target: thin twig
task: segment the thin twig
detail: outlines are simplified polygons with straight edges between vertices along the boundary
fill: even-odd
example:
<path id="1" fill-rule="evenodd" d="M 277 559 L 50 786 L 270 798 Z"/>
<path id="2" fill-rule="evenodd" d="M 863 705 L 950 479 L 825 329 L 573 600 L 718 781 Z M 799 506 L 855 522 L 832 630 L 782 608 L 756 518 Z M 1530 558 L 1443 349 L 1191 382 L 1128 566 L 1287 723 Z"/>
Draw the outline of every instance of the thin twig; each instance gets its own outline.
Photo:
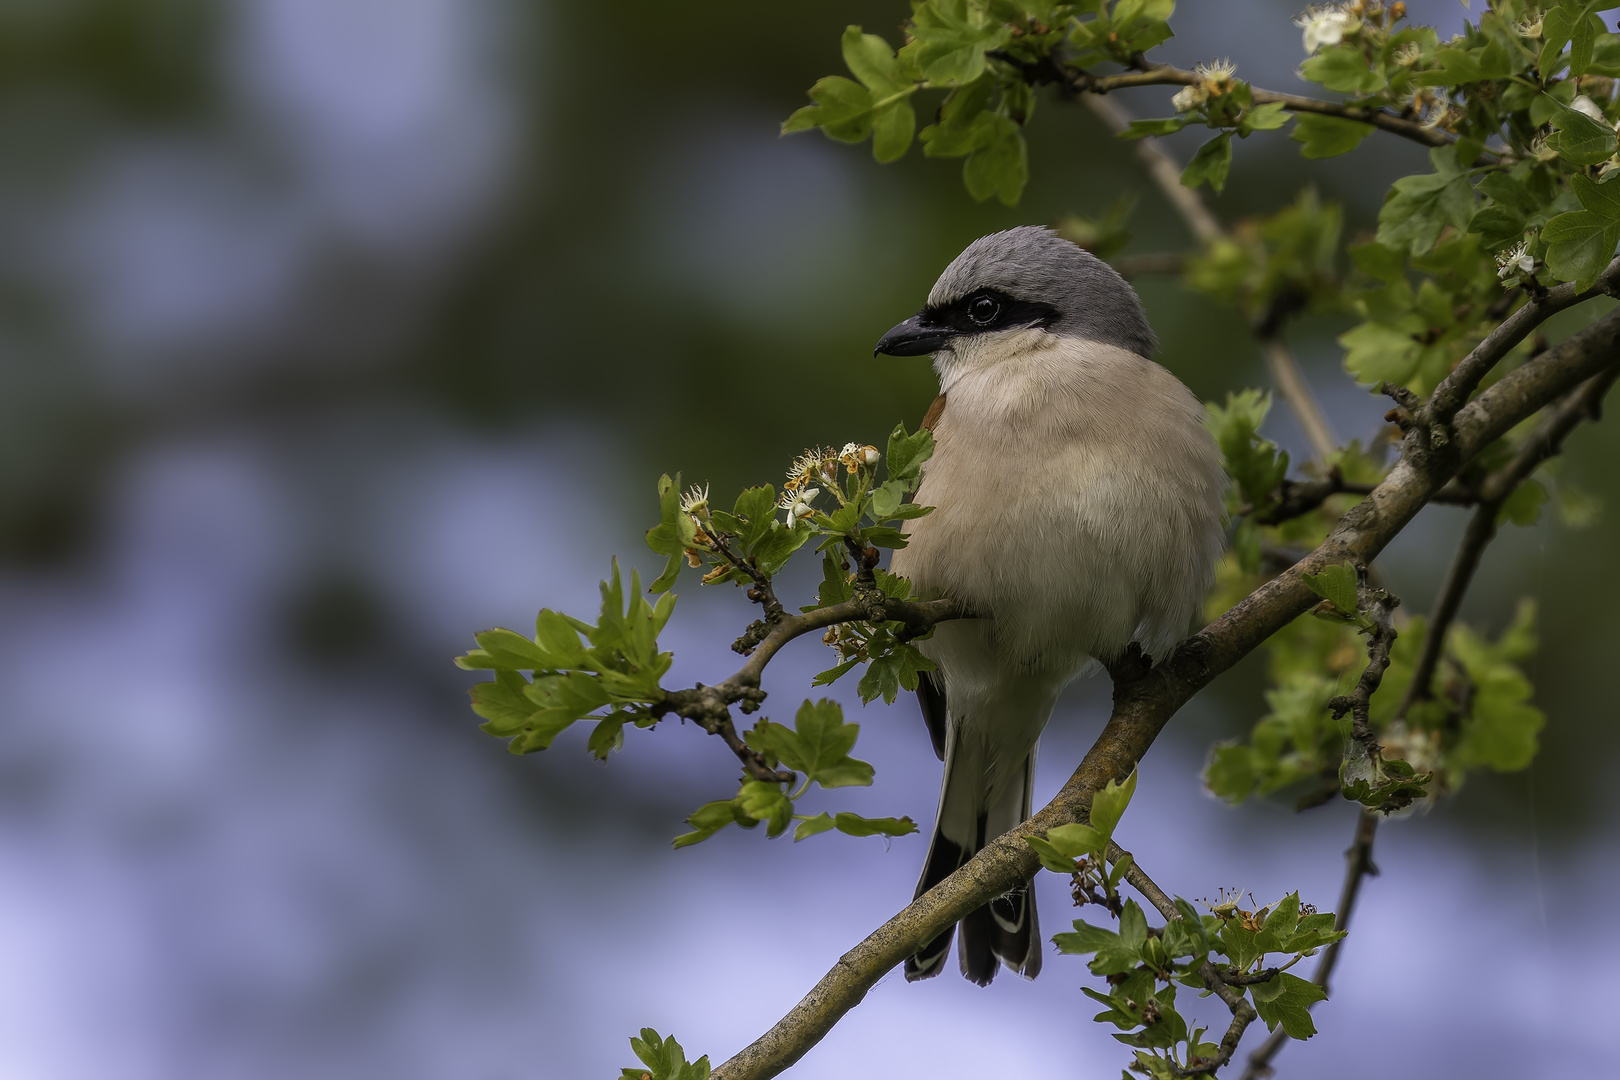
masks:
<path id="1" fill-rule="evenodd" d="M 744 714 L 756 711 L 766 696 L 760 685 L 764 668 L 780 649 L 796 638 L 831 626 L 854 621 L 902 622 L 912 634 L 921 634 L 939 622 L 971 616 L 963 604 L 947 599 L 917 602 L 889 598 L 874 589 L 858 589 L 853 599 L 796 615 L 783 614 L 760 640 L 743 666 L 729 678 L 717 686 L 698 684 L 692 688 L 665 692 L 664 699 L 649 709 L 654 716 L 678 715 L 719 736 L 734 753 L 751 779 L 793 784 L 794 773 L 770 768 L 763 756 L 751 750 L 737 732 L 729 708 L 736 704 Z"/>
<path id="2" fill-rule="evenodd" d="M 1348 929 L 1363 880 L 1369 876 L 1378 876 L 1379 871 L 1370 858 L 1379 818 L 1376 813 L 1363 809 L 1358 816 L 1352 845 L 1346 850 L 1346 872 L 1336 913 L 1334 930 L 1343 932 Z M 1270 1061 L 1288 1040 L 1287 1032 L 1280 1028 L 1274 1032 L 1250 1055 L 1242 1080 L 1258 1080 L 1271 1074 Z M 1318 963 L 1312 981 L 1327 994 L 1332 973 L 1337 963 L 1341 947 L 1346 939 L 1341 938 L 1329 944 Z"/>
<path id="3" fill-rule="evenodd" d="M 1224 1002 L 1232 1013 L 1231 1023 L 1221 1042 L 1215 1059 L 1202 1059 L 1184 1069 L 1176 1068 L 1177 1075 L 1185 1077 L 1211 1075 L 1230 1061 L 1245 1031 L 1257 1018 L 1257 1013 L 1244 992 L 1236 987 L 1269 980 L 1277 974 L 1274 969 L 1251 976 L 1229 976 L 1207 958 L 1198 970 L 1207 988 Z M 1183 914 L 1173 900 L 1144 872 L 1136 861 L 1116 843 L 1111 842 L 1107 852 L 1109 862 L 1116 864 L 1125 863 L 1124 879 L 1135 888 L 1168 920 L 1182 920 Z"/>
<path id="4" fill-rule="evenodd" d="M 1263 355 L 1279 394 L 1288 405 L 1316 454 L 1324 459 L 1336 449 L 1337 443 L 1320 407 L 1278 331 L 1276 320 L 1267 318 L 1263 329 L 1257 330 Z M 1207 244 L 1226 235 L 1226 230 L 1204 202 L 1198 191 L 1181 184 L 1182 167 L 1157 145 L 1157 140 L 1141 139 L 1133 143 L 1134 151 L 1163 195 L 1180 216 L 1200 244 Z M 1128 130 L 1130 119 L 1115 103 L 1102 96 L 1102 91 L 1081 94 L 1081 101 L 1115 134 Z"/>
<path id="5" fill-rule="evenodd" d="M 1396 714 L 1403 718 L 1412 704 L 1430 698 L 1433 676 L 1443 649 L 1445 636 L 1460 607 L 1485 550 L 1496 535 L 1501 509 L 1508 497 L 1545 460 L 1559 453 L 1567 436 L 1582 420 L 1595 418 L 1605 395 L 1613 384 L 1620 369 L 1598 374 L 1564 398 L 1521 445 L 1509 464 L 1489 475 L 1479 486 L 1479 505 L 1468 525 L 1428 619 L 1424 640 L 1411 682 Z"/>
<path id="6" fill-rule="evenodd" d="M 1256 104 L 1280 103 L 1289 111 L 1329 115 L 1369 124 L 1386 131 L 1431 147 L 1450 145 L 1455 139 L 1446 133 L 1413 120 L 1383 111 L 1251 87 L 1252 101 Z M 1166 64 L 1111 76 L 1096 76 L 1084 71 L 1062 69 L 1066 85 L 1071 89 L 1101 95 L 1119 89 L 1156 85 L 1191 85 L 1204 81 L 1197 73 Z"/>
<path id="7" fill-rule="evenodd" d="M 1459 362 L 1434 390 L 1420 418 L 1423 423 L 1446 426 L 1488 373 L 1535 327 L 1557 312 L 1597 296 L 1610 294 L 1620 279 L 1620 257 L 1609 264 L 1592 288 L 1578 293 L 1573 283 L 1564 283 L 1535 296 L 1505 319 Z"/>
<path id="8" fill-rule="evenodd" d="M 1140 677 L 1116 683 L 1112 715 L 1089 751 L 1052 801 L 1028 820 L 989 843 L 966 864 L 918 898 L 842 956 L 820 982 L 772 1028 L 713 1071 L 714 1080 L 760 1080 L 780 1074 L 813 1047 L 887 973 L 970 912 L 1030 879 L 1040 866 L 1025 838 L 1064 824 L 1085 821 L 1093 795 L 1111 781 L 1122 782 L 1150 748 L 1172 716 L 1200 690 L 1312 606 L 1319 599 L 1304 583 L 1303 576 L 1346 561 L 1365 566 L 1397 536 L 1435 493 L 1473 457 L 1520 422 L 1590 378 L 1620 365 L 1620 312 L 1616 310 L 1509 373 L 1465 405 L 1454 418 L 1453 455 L 1422 454 L 1415 435 L 1407 436 L 1400 459 L 1368 498 L 1349 510 L 1310 557 L 1264 584 Z"/>

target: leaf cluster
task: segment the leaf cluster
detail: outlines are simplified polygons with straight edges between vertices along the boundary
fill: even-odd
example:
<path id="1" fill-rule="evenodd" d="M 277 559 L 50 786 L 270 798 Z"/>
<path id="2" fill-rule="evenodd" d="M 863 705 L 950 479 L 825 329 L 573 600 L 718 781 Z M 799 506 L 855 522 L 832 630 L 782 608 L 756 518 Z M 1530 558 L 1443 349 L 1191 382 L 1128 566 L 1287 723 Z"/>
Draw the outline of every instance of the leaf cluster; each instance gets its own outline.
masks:
<path id="1" fill-rule="evenodd" d="M 621 1080 L 708 1080 L 712 1068 L 706 1054 L 695 1062 L 687 1063 L 683 1049 L 673 1036 L 663 1038 L 652 1028 L 643 1028 L 639 1037 L 630 1038 L 631 1048 L 643 1066 L 622 1069 Z"/>
<path id="2" fill-rule="evenodd" d="M 793 728 L 763 718 L 743 736 L 749 748 L 762 755 L 770 768 L 784 765 L 804 776 L 796 790 L 781 782 L 745 779 L 735 797 L 704 804 L 686 820 L 695 830 L 674 839 L 676 849 L 702 842 L 732 823 L 750 830 L 765 822 L 767 835 L 773 838 L 783 834 L 794 820 L 800 823 L 794 830 L 794 842 L 834 829 L 851 836 L 902 836 L 918 831 L 911 818 L 867 818 L 847 812 L 807 815 L 795 813 L 796 803 L 813 782 L 823 788 L 872 785 L 875 770 L 869 763 L 849 756 L 859 735 L 859 724 L 844 722 L 841 706 L 826 698 L 813 702 L 807 699 L 798 709 Z"/>
<path id="3" fill-rule="evenodd" d="M 1236 895 L 1210 906 L 1210 914 L 1200 916 L 1189 901 L 1178 897 L 1175 902 L 1180 917 L 1153 928 L 1135 900 L 1126 900 L 1119 913 L 1117 931 L 1076 919 L 1073 931 L 1053 936 L 1060 952 L 1091 956 L 1089 971 L 1107 980 L 1106 991 L 1083 986 L 1082 991 L 1105 1008 L 1093 1020 L 1120 1028 L 1114 1038 L 1135 1049 L 1133 1069 L 1166 1080 L 1214 1061 L 1219 1047 L 1203 1038 L 1207 1028 L 1193 1026 L 1177 1007 L 1177 987 L 1205 990 L 1208 964 L 1237 991 L 1248 995 L 1260 1019 L 1273 1031 L 1280 1026 L 1290 1038 L 1307 1039 L 1316 1033 L 1308 1008 L 1326 996 L 1321 987 L 1287 972 L 1287 968 L 1346 935 L 1334 929 L 1335 916 L 1301 904 L 1297 891 L 1255 912 L 1238 907 Z"/>
<path id="4" fill-rule="evenodd" d="M 1359 629 L 1352 620 L 1301 619 L 1274 637 L 1267 646 L 1271 688 L 1264 693 L 1268 711 L 1244 738 L 1215 745 L 1203 778 L 1211 793 L 1234 804 L 1253 796 L 1293 791 L 1303 809 L 1338 794 L 1365 803 L 1383 803 L 1404 794 L 1435 795 L 1458 790 L 1472 770 L 1518 771 L 1533 761 L 1545 715 L 1531 703 L 1532 688 L 1520 665 L 1535 652 L 1534 603 L 1525 599 L 1510 624 L 1493 641 L 1460 621 L 1452 624 L 1429 687 L 1400 715 L 1427 632 L 1426 619 L 1415 615 L 1402 624 L 1378 693 L 1371 700 L 1370 721 L 1384 753 L 1382 762 L 1365 762 L 1350 735 L 1350 719 L 1333 717 L 1327 703 L 1349 691 L 1359 674 L 1361 652 L 1356 643 Z M 1318 579 L 1319 594 L 1343 586 Z"/>
<path id="5" fill-rule="evenodd" d="M 600 760 L 622 744 L 624 725 L 651 726 L 658 718 L 650 709 L 666 697 L 658 682 L 672 664 L 672 654 L 658 650 L 658 636 L 674 610 L 675 596 L 666 594 L 653 606 L 642 594 L 639 573 L 633 570 L 627 596 L 615 558 L 610 579 L 601 583 L 602 607 L 595 625 L 545 608 L 538 613 L 533 638 L 502 627 L 475 634 L 478 647 L 457 658 L 456 664 L 466 670 L 493 670 L 495 681 L 475 685 L 470 692 L 473 711 L 485 719 L 482 731 L 509 739 L 508 750 L 516 755 L 547 749 L 558 735 L 579 720 L 594 719 L 598 722 L 587 743 L 590 750 Z"/>

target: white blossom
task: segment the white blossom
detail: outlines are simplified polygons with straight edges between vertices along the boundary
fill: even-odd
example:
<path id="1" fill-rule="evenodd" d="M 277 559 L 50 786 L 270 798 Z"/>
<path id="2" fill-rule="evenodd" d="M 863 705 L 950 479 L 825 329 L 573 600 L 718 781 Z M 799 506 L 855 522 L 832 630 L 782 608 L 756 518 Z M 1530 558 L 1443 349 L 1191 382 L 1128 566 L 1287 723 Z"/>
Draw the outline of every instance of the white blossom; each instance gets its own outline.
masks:
<path id="1" fill-rule="evenodd" d="M 1393 58 L 1398 65 L 1406 67 L 1415 65 L 1421 57 L 1421 48 L 1417 42 L 1409 42 L 1402 46 L 1394 53 Z"/>
<path id="2" fill-rule="evenodd" d="M 1194 74 L 1200 77 L 1207 83 L 1224 83 L 1232 78 L 1236 70 L 1236 65 L 1228 59 L 1223 59 L 1197 63 L 1194 69 Z"/>
<path id="3" fill-rule="evenodd" d="M 679 504 L 681 512 L 690 515 L 695 514 L 708 509 L 709 486 L 705 484 L 701 486 L 694 485 L 682 496 Z"/>
<path id="4" fill-rule="evenodd" d="M 1592 98 L 1585 94 L 1581 94 L 1576 96 L 1570 104 L 1570 108 L 1600 122 L 1607 124 L 1608 122 L 1601 108 Z"/>
<path id="5" fill-rule="evenodd" d="M 1528 242 L 1522 241 L 1518 244 L 1496 255 L 1499 279 L 1505 282 L 1520 273 L 1529 274 L 1533 272 L 1535 261 L 1534 257 L 1528 253 Z"/>
<path id="6" fill-rule="evenodd" d="M 1308 9 L 1293 20 L 1294 24 L 1302 29 L 1304 50 L 1308 56 L 1314 54 L 1320 47 L 1338 45 L 1347 34 L 1360 28 L 1359 20 L 1340 5 L 1317 5 Z"/>
<path id="7" fill-rule="evenodd" d="M 813 500 L 821 493 L 819 488 L 807 487 L 800 490 L 785 492 L 777 507 L 787 512 L 786 524 L 791 528 L 795 526 L 797 522 L 814 514 Z"/>
<path id="8" fill-rule="evenodd" d="M 1173 96 L 1171 103 L 1178 113 L 1185 113 L 1193 111 L 1203 105 L 1207 100 L 1209 95 L 1202 84 L 1195 84 L 1184 87 Z"/>

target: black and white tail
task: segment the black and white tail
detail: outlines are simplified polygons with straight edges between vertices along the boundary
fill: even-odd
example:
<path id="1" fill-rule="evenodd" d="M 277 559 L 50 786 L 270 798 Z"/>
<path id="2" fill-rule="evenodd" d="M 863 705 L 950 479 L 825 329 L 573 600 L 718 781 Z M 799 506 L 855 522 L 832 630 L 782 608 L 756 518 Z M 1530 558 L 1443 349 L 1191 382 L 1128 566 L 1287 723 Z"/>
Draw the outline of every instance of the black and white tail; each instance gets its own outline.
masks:
<path id="1" fill-rule="evenodd" d="M 1031 814 L 1035 752 L 1024 760 L 1019 774 L 993 806 L 985 807 L 982 756 L 970 751 L 959 753 L 944 721 L 943 695 L 927 676 L 919 695 L 937 750 L 945 760 L 945 776 L 929 854 L 914 896 L 918 898 L 967 862 L 986 843 L 1018 825 Z M 961 922 L 960 968 L 964 976 L 980 986 L 990 985 L 1001 964 L 1032 980 L 1041 967 L 1041 940 L 1033 888 L 1027 883 L 968 914 Z M 955 928 L 947 928 L 904 964 L 907 981 L 929 978 L 944 970 Z"/>

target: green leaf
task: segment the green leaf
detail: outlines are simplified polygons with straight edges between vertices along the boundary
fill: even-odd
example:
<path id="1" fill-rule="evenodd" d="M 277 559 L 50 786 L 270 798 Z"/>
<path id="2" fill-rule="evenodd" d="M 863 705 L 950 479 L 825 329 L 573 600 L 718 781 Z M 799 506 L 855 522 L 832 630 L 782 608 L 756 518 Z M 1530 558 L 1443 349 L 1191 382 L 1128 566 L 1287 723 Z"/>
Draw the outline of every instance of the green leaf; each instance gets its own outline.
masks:
<path id="1" fill-rule="evenodd" d="M 660 500 L 660 524 L 646 533 L 646 542 L 651 550 L 668 558 L 665 569 L 649 588 L 652 593 L 665 593 L 673 585 L 685 560 L 684 550 L 691 545 L 695 537 L 695 528 L 688 515 L 680 513 L 680 477 L 678 473 L 672 480 L 666 473 L 658 480 L 657 489 Z"/>
<path id="2" fill-rule="evenodd" d="M 1047 869 L 1060 874 L 1069 874 L 1075 871 L 1074 859 L 1064 854 L 1054 845 L 1041 837 L 1025 836 L 1026 842 L 1037 854 L 1043 866 Z"/>
<path id="3" fill-rule="evenodd" d="M 1569 183 L 1584 209 L 1552 217 L 1542 229 L 1541 238 L 1547 244 L 1546 261 L 1549 268 L 1560 280 L 1573 281 L 1579 291 L 1590 288 L 1611 260 L 1620 241 L 1620 189 L 1599 185 L 1582 175 L 1576 174 L 1569 177 Z"/>
<path id="4" fill-rule="evenodd" d="M 513 669 L 496 670 L 495 681 L 477 684 L 469 690 L 473 711 L 488 722 L 481 726 L 487 733 L 500 737 L 515 735 L 528 724 L 536 711 L 536 707 L 523 693 L 529 682 Z"/>
<path id="5" fill-rule="evenodd" d="M 1266 982 L 1254 984 L 1250 989 L 1259 1016 L 1273 1032 L 1280 1023 L 1289 1037 L 1296 1039 L 1307 1039 L 1316 1033 L 1309 1011 L 1309 1005 L 1326 998 L 1326 992 L 1314 984 L 1284 971 Z"/>
<path id="6" fill-rule="evenodd" d="M 1230 133 L 1222 132 L 1199 148 L 1183 172 L 1180 183 L 1194 189 L 1206 180 L 1217 194 L 1223 190 L 1231 164 L 1232 154 Z"/>
<path id="7" fill-rule="evenodd" d="M 984 73 L 986 52 L 1002 47 L 1011 35 L 1012 27 L 993 18 L 980 7 L 963 0 L 931 0 L 915 8 L 909 30 L 912 41 L 901 50 L 902 58 L 920 70 L 924 78 L 933 85 L 964 85 L 977 79 Z"/>
<path id="8" fill-rule="evenodd" d="M 736 812 L 733 799 L 715 801 L 705 804 L 686 819 L 687 824 L 691 825 L 695 831 L 676 837 L 673 842 L 674 848 L 679 849 L 699 843 L 713 835 L 721 829 L 736 822 Z"/>
<path id="9" fill-rule="evenodd" d="M 1431 151 L 1430 156 L 1436 171 L 1430 174 L 1403 177 L 1395 182 L 1379 213 L 1378 242 L 1392 248 L 1405 250 L 1417 256 L 1432 248 L 1447 224 L 1464 230 L 1473 214 L 1474 196 L 1465 170 L 1457 166 L 1454 147 L 1441 147 Z"/>
<path id="10" fill-rule="evenodd" d="M 983 201 L 994 195 L 1006 206 L 1016 206 L 1028 178 L 1027 148 L 1020 126 L 1008 117 L 986 113 L 985 133 L 980 145 L 969 154 L 963 168 L 963 177 L 966 188 L 976 201 Z"/>
<path id="11" fill-rule="evenodd" d="M 926 428 L 908 435 L 902 423 L 889 436 L 885 460 L 889 482 L 914 482 L 919 477 L 922 465 L 933 453 L 933 436 Z"/>
<path id="12" fill-rule="evenodd" d="M 1547 137 L 1547 145 L 1559 153 L 1560 158 L 1580 166 L 1596 165 L 1606 161 L 1615 154 L 1617 146 L 1616 132 L 1609 124 L 1596 120 L 1548 95 L 1542 94 L 1543 104 L 1552 107 L 1551 121 L 1556 133 Z"/>
<path id="13" fill-rule="evenodd" d="M 611 752 L 621 749 L 623 745 L 623 728 L 630 718 L 628 713 L 615 713 L 598 721 L 587 741 L 587 749 L 597 761 L 605 761 Z"/>
<path id="14" fill-rule="evenodd" d="M 652 1028 L 644 1028 L 639 1037 L 630 1039 L 632 1049 L 645 1068 L 625 1068 L 621 1073 L 621 1080 L 708 1080 L 711 1068 L 707 1055 L 690 1064 L 686 1060 L 684 1050 L 672 1036 L 664 1040 Z"/>
<path id="15" fill-rule="evenodd" d="M 1117 940 L 1105 944 L 1095 950 L 1096 955 L 1088 966 L 1093 973 L 1099 975 L 1121 974 L 1134 968 L 1143 961 L 1142 953 L 1148 939 L 1148 930 L 1145 916 L 1139 905 L 1133 900 L 1126 900 L 1119 918 L 1119 929 Z"/>
<path id="16" fill-rule="evenodd" d="M 1346 562 L 1326 567 L 1319 573 L 1302 575 L 1305 583 L 1313 592 L 1327 600 L 1343 615 L 1354 616 L 1358 611 L 1357 589 L 1358 577 L 1357 571 L 1353 564 Z"/>
<path id="17" fill-rule="evenodd" d="M 1134 768 L 1123 783 L 1110 780 L 1105 787 L 1095 793 L 1090 809 L 1089 820 L 1092 827 L 1105 838 L 1110 838 L 1136 790 L 1137 772 Z"/>
<path id="18" fill-rule="evenodd" d="M 1196 118 L 1189 115 L 1179 115 L 1174 117 L 1132 120 L 1126 130 L 1119 132 L 1117 137 L 1126 140 L 1132 140 L 1148 137 L 1159 137 L 1180 131 L 1194 122 Z"/>
<path id="19" fill-rule="evenodd" d="M 1272 102 L 1246 109 L 1238 125 L 1238 131 L 1242 136 L 1254 131 L 1277 130 L 1286 125 L 1290 118 L 1285 105 L 1279 102 Z"/>
<path id="20" fill-rule="evenodd" d="M 795 828 L 793 838 L 795 843 L 814 835 L 834 829 L 834 820 L 824 812 L 814 817 L 803 821 Z"/>
<path id="21" fill-rule="evenodd" d="M 1070 860 L 1100 853 L 1106 849 L 1109 839 L 1109 834 L 1090 825 L 1079 823 L 1072 823 L 1049 828 L 1045 838 L 1048 845 Z"/>
<path id="22" fill-rule="evenodd" d="M 1356 46 L 1324 48 L 1301 64 L 1300 73 L 1308 80 L 1319 83 L 1327 89 L 1352 94 L 1369 94 L 1381 88 L 1385 80 L 1379 73 L 1370 69 L 1366 59 Z"/>
<path id="23" fill-rule="evenodd" d="M 842 812 L 836 815 L 836 828 L 847 835 L 859 837 L 878 835 L 896 837 L 918 832 L 917 826 L 909 817 L 895 818 L 866 818 L 849 812 Z"/>
<path id="24" fill-rule="evenodd" d="M 1085 955 L 1116 947 L 1119 941 L 1120 935 L 1103 927 L 1094 926 L 1081 920 L 1075 920 L 1073 932 L 1056 934 L 1052 939 L 1062 953 L 1077 955 Z"/>
<path id="25" fill-rule="evenodd" d="M 841 705 L 829 699 L 823 698 L 815 702 L 806 699 L 795 716 L 795 733 L 800 755 L 797 762 L 784 756 L 783 760 L 791 767 L 801 771 L 825 788 L 844 786 L 867 786 L 872 782 L 873 770 L 871 765 L 849 757 L 849 752 L 856 743 L 860 729 L 858 724 L 844 723 Z"/>
<path id="26" fill-rule="evenodd" d="M 1338 117 L 1312 113 L 1300 113 L 1290 138 L 1303 144 L 1302 156 L 1308 159 L 1330 158 L 1349 152 L 1376 129 L 1373 125 Z"/>
<path id="27" fill-rule="evenodd" d="M 792 817 L 793 803 L 778 783 L 766 781 L 750 780 L 743 783 L 735 802 L 743 814 L 750 818 L 767 823 L 767 835 L 773 838 L 784 833 Z"/>

